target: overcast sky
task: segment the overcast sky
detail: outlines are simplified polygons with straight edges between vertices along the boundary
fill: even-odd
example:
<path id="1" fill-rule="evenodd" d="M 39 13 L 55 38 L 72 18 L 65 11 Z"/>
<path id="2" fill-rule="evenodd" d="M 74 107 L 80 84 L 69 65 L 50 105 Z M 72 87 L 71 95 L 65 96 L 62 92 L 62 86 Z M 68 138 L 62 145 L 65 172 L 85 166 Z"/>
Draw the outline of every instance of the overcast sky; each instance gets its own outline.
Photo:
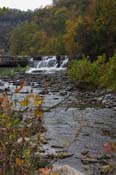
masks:
<path id="1" fill-rule="evenodd" d="M 52 0 L 0 0 L 0 7 L 4 7 L 5 6 L 6 7 L 19 9 L 24 10 L 28 10 L 29 9 L 33 10 L 42 6 L 43 6 L 43 7 L 52 3 Z"/>

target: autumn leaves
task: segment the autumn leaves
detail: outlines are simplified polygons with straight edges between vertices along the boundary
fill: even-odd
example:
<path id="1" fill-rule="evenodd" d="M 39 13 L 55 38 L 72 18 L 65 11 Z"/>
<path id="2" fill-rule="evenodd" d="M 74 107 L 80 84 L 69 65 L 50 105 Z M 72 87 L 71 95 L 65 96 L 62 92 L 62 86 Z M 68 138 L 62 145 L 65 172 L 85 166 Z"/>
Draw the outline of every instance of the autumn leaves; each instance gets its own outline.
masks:
<path id="1" fill-rule="evenodd" d="M 13 95 L 17 97 L 16 94 L 20 93 L 20 92 L 24 87 L 26 84 L 26 82 L 23 82 L 17 87 L 13 93 L 9 96 L 6 91 L 3 92 L 0 97 L 0 175 L 12 174 L 13 175 L 32 175 L 36 170 L 37 172 L 37 168 L 36 165 L 35 167 L 34 156 L 39 150 L 38 150 L 44 137 L 43 130 L 43 109 L 42 111 L 43 98 L 39 95 L 40 94 L 30 93 L 21 100 L 17 99 L 16 100 L 18 101 L 11 100 L 14 98 L 11 98 Z M 38 157 L 38 162 L 40 158 L 41 157 Z M 18 104 L 18 109 L 17 107 Z"/>

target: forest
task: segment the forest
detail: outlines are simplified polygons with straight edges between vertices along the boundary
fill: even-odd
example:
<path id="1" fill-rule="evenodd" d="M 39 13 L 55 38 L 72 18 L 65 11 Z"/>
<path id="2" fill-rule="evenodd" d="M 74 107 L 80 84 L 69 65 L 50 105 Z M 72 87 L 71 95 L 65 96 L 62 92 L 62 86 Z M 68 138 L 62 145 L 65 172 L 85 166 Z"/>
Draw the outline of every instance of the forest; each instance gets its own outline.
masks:
<path id="1" fill-rule="evenodd" d="M 0 20 L 1 30 L 5 30 L 3 29 L 6 28 L 5 34 L 0 37 L 4 41 L 1 43 L 7 45 L 7 52 L 13 55 L 65 55 L 70 55 L 72 58 L 84 55 L 88 56 L 92 59 L 94 59 L 99 55 L 101 55 L 105 53 L 108 57 L 113 55 L 115 50 L 116 42 L 116 34 L 115 30 L 116 26 L 116 1 L 114 0 L 71 0 L 73 1 L 67 0 L 59 0 L 54 3 L 54 5 L 43 8 L 37 9 L 34 11 L 29 11 L 25 12 L 17 10 L 7 9 L 0 9 Z"/>

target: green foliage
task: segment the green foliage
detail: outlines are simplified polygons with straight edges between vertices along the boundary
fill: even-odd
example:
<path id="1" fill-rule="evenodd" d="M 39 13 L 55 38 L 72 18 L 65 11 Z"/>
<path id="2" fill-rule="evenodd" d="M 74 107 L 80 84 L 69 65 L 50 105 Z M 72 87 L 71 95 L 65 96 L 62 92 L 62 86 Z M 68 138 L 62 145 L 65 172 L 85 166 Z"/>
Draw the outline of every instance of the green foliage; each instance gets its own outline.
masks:
<path id="1" fill-rule="evenodd" d="M 11 77 L 12 75 L 12 77 L 16 76 L 17 73 L 20 73 L 25 71 L 29 68 L 26 66 L 27 67 L 22 67 L 18 66 L 20 67 L 10 68 L 12 67 L 6 68 L 2 68 L 1 66 L 0 71 L 0 78 L 7 77 Z"/>
<path id="2" fill-rule="evenodd" d="M 41 54 L 45 55 L 50 54 L 48 55 L 56 54 L 54 55 L 63 54 L 67 54 L 73 57 L 79 53 L 88 56 L 92 59 L 96 59 L 98 55 L 102 55 L 105 53 L 107 57 L 113 56 L 116 44 L 116 31 L 115 33 L 116 25 L 116 1 L 114 0 L 55 0 L 53 6 L 49 6 L 44 8 L 37 9 L 34 11 L 23 12 L 16 10 L 5 9 L 1 9 L 1 13 L 5 11 L 0 17 L 0 24 L 7 25 L 8 20 L 14 19 L 14 24 L 12 25 L 17 27 L 11 31 L 12 26 L 6 28 L 1 32 L 8 34 L 4 36 L 0 34 L 1 48 L 5 47 L 4 43 L 9 42 L 9 29 L 10 31 L 10 43 L 6 44 L 10 46 L 9 51 L 12 55 L 37 55 Z M 21 23 L 26 21 L 26 23 Z M 5 21 L 5 24 L 2 22 Z"/>
<path id="3" fill-rule="evenodd" d="M 8 12 L 8 8 L 6 7 L 2 7 L 4 8 L 0 8 L 0 16 L 3 15 L 4 15 Z"/>
<path id="4" fill-rule="evenodd" d="M 33 23 L 28 23 L 17 26 L 13 31 L 11 35 L 10 49 L 10 53 L 12 54 L 21 55 L 25 55 L 30 54 L 34 52 L 33 50 L 36 50 L 37 53 L 36 47 L 39 47 L 40 43 L 39 44 L 39 40 L 41 33 L 37 32 L 38 28 L 38 27 L 35 23 L 31 22 Z"/>
<path id="5" fill-rule="evenodd" d="M 116 42 L 115 37 L 116 39 L 116 31 L 115 33 L 116 25 L 116 1 L 114 0 L 106 0 L 108 1 L 103 0 L 99 0 L 97 1 L 96 10 L 95 19 L 93 27 L 93 29 L 95 33 L 96 37 L 95 39 L 97 46 L 98 49 L 96 50 L 100 53 L 97 54 L 102 54 L 103 52 L 107 54 L 108 56 L 113 55 L 114 49 L 115 51 Z"/>
<path id="6" fill-rule="evenodd" d="M 105 56 L 99 56 L 97 60 L 96 61 L 91 63 L 88 58 L 84 58 L 81 60 L 72 61 L 69 68 L 69 74 L 71 78 L 79 83 L 83 83 L 85 85 L 89 87 L 93 87 L 108 88 L 112 90 L 116 90 L 116 54 L 114 54 L 114 56 L 110 58 L 109 57 L 109 62 L 106 62 L 105 60 Z"/>
<path id="7" fill-rule="evenodd" d="M 58 35 L 55 39 L 55 54 L 58 55 L 64 55 L 66 52 L 65 46 L 64 39 L 62 35 Z"/>
<path id="8" fill-rule="evenodd" d="M 67 20 L 66 23 L 66 33 L 64 34 L 64 38 L 65 48 L 69 56 L 70 55 L 75 55 L 79 53 L 77 39 L 76 41 L 77 34 L 77 30 L 80 24 L 83 23 L 83 19 L 80 15 L 79 17 L 75 17 L 72 21 L 72 19 Z"/>
<path id="9" fill-rule="evenodd" d="M 102 71 L 103 71 L 101 76 L 100 79 L 100 86 L 103 87 L 108 87 L 113 90 L 116 90 L 116 54 L 113 54 L 115 55 L 108 60 L 110 61 L 105 64 L 105 69 L 102 69 Z"/>
<path id="10" fill-rule="evenodd" d="M 88 58 L 85 58 L 85 56 L 82 60 L 74 61 L 73 60 L 69 68 L 69 74 L 73 80 L 77 80 L 79 83 L 83 83 L 88 86 L 90 87 L 94 87 L 98 86 L 98 78 L 97 65 L 95 63 L 91 63 Z"/>
<path id="11" fill-rule="evenodd" d="M 76 48 L 77 43 L 75 42 L 76 32 L 76 26 L 75 29 L 71 34 L 69 34 L 72 29 L 71 29 L 74 23 L 72 19 L 74 19 L 78 18 L 78 15 L 83 13 L 82 4 L 85 4 L 84 0 L 82 2 L 80 1 L 76 2 L 75 0 L 74 1 L 66 2 L 60 1 L 61 5 L 59 7 L 59 5 L 51 7 L 47 7 L 42 9 L 35 10 L 34 14 L 33 21 L 22 25 L 18 25 L 11 33 L 10 42 L 10 50 L 9 50 L 11 54 L 28 55 L 32 55 L 45 54 L 43 55 L 50 54 L 48 55 L 54 54 L 58 55 L 60 54 L 64 54 L 69 53 L 67 54 L 72 54 L 73 51 L 77 53 L 77 46 Z M 73 23 L 72 26 L 70 24 L 70 30 L 67 26 L 70 20 Z M 71 47 L 67 46 L 70 41 L 72 46 L 72 49 Z M 71 37 L 73 34 L 73 38 L 72 41 L 71 41 Z M 69 50 L 68 52 L 68 47 L 69 47 L 70 52 Z M 44 38 L 42 37 L 43 35 L 44 33 Z M 61 4 L 65 3 L 65 5 Z"/>
<path id="12" fill-rule="evenodd" d="M 94 58 L 105 53 L 106 53 L 107 56 L 112 56 L 114 53 L 115 48 L 116 44 L 116 39 L 115 41 L 116 36 L 115 32 L 116 24 L 116 1 L 112 0 L 104 1 L 106 0 L 97 0 L 99 1 L 94 0 L 90 0 L 89 3 L 86 14 L 82 16 L 82 13 L 81 15 L 83 19 L 81 23 L 80 22 L 78 26 L 76 29 L 75 42 L 76 40 L 77 48 L 78 52 L 83 54 L 88 55 L 92 58 Z"/>
<path id="13" fill-rule="evenodd" d="M 88 0 L 77 0 L 79 1 L 75 0 L 55 0 L 57 1 L 53 0 L 55 6 L 58 7 L 63 7 L 61 6 L 65 7 L 70 8 L 75 5 L 83 4 L 83 7 L 85 4 L 85 7 L 88 3 Z"/>
<path id="14" fill-rule="evenodd" d="M 27 11 L 27 12 L 15 9 L 10 9 L 6 7 L 2 7 L 4 8 L 0 8 L 0 49 L 2 49 L 6 52 L 8 52 L 9 48 L 9 45 L 10 33 L 12 30 L 14 28 L 19 24 L 29 21 L 31 21 L 32 17 L 34 12 L 30 11 Z"/>

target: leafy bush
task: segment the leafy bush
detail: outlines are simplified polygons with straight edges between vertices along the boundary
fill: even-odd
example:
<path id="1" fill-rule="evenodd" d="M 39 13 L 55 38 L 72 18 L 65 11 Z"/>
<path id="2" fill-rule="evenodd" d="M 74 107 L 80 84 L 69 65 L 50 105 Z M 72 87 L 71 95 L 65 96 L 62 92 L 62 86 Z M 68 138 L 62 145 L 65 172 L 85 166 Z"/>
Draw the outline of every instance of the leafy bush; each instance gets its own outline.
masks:
<path id="1" fill-rule="evenodd" d="M 90 87 L 95 87 L 106 88 L 106 87 L 112 90 L 116 90 L 116 54 L 114 54 L 114 56 L 110 58 L 109 57 L 109 62 L 106 62 L 105 60 L 105 56 L 99 56 L 97 60 L 96 61 L 91 63 L 88 58 L 84 57 L 83 59 L 79 60 L 72 61 L 69 67 L 69 74 L 72 79 L 76 81 L 76 80 L 80 83 L 82 83 Z"/>
<path id="2" fill-rule="evenodd" d="M 94 63 L 92 63 L 89 61 L 90 60 L 84 57 L 82 60 L 72 61 L 69 67 L 69 74 L 73 80 L 77 80 L 80 82 L 78 83 L 83 83 L 89 86 L 90 87 L 97 86 L 98 84 L 98 80 L 97 65 Z"/>
<path id="3" fill-rule="evenodd" d="M 102 73 L 102 75 L 100 77 L 100 87 L 107 87 L 111 89 L 112 90 L 116 90 L 116 54 L 113 54 L 115 55 L 108 60 L 110 61 L 105 64 L 105 68 L 103 71 L 103 69 L 101 70 L 105 73 Z M 104 71 L 105 69 L 105 72 Z"/>

